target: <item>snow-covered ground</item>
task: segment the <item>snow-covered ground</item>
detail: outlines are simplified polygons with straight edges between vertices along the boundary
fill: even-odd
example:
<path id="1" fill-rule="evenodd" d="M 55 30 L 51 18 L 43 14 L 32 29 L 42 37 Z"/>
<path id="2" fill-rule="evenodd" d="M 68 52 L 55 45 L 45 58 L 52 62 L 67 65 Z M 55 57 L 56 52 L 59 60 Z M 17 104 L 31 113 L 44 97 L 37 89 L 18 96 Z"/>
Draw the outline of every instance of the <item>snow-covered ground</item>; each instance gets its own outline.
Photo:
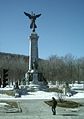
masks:
<path id="1" fill-rule="evenodd" d="M 12 96 L 9 96 L 5 94 L 0 94 L 0 99 L 51 99 L 52 97 L 56 97 L 54 98 L 58 99 L 57 93 L 53 92 L 49 93 L 51 92 L 38 91 L 36 92 L 31 92 L 27 95 L 23 95 L 19 98 L 16 98 Z M 80 93 L 78 93 L 70 97 L 66 96 L 63 97 L 66 99 L 74 99 L 72 98 L 76 99 L 74 98 L 80 98 L 78 99 L 83 98 L 84 98 L 84 92 Z"/>
<path id="2" fill-rule="evenodd" d="M 78 90 L 84 89 L 84 84 L 69 84 L 69 85 L 71 88 L 72 89 L 77 90 L 75 89 L 80 89 Z"/>
<path id="3" fill-rule="evenodd" d="M 30 92 L 29 95 L 22 95 L 21 98 L 28 99 L 51 99 L 53 97 L 57 98 L 57 93 L 53 92 L 49 93 L 51 92 L 38 91 L 36 92 Z"/>
<path id="4" fill-rule="evenodd" d="M 5 105 L 9 105 L 7 103 L 1 102 L 0 103 L 0 108 L 4 106 Z"/>
<path id="5" fill-rule="evenodd" d="M 12 96 L 9 96 L 5 94 L 0 94 L 0 99 L 52 99 L 50 98 L 55 97 L 57 99 L 58 98 L 58 94 L 55 92 L 47 92 L 41 91 L 37 91 L 35 92 L 28 92 L 28 95 L 21 95 L 21 97 L 20 98 L 16 98 Z M 77 85 L 79 84 L 73 84 L 75 85 L 71 86 L 72 89 L 76 89 L 74 88 L 78 89 L 78 93 L 77 93 L 74 95 L 70 97 L 66 96 L 64 96 L 62 97 L 67 99 L 68 98 L 69 99 L 78 98 L 81 99 L 79 98 L 84 98 L 84 90 L 80 91 L 82 90 L 79 90 L 79 87 L 82 87 L 81 89 L 83 89 L 83 83 L 81 86 L 81 84 Z M 6 87 L 8 88 L 0 88 L 0 90 L 13 90 L 12 86 L 11 88 Z"/>

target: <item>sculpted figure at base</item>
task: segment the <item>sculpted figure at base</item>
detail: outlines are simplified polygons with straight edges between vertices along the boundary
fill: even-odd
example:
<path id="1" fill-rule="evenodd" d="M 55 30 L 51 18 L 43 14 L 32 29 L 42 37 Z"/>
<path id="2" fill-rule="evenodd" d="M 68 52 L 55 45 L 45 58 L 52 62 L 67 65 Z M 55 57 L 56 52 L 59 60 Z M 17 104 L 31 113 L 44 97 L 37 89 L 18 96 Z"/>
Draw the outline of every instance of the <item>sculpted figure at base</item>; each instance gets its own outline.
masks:
<path id="1" fill-rule="evenodd" d="M 32 12 L 31 14 L 24 12 L 25 15 L 28 16 L 31 21 L 30 28 L 31 28 L 33 32 L 35 32 L 35 28 L 37 28 L 37 26 L 35 22 L 36 19 L 41 16 L 41 14 L 35 15 L 36 14 Z"/>

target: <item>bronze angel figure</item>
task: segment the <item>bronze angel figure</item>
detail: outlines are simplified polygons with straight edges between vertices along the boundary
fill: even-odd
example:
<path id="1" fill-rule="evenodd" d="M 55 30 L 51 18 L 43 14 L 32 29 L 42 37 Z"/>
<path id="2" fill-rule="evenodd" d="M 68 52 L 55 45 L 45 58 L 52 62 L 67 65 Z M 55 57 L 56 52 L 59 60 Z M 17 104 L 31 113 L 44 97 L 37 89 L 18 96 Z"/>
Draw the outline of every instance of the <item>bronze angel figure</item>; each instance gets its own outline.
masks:
<path id="1" fill-rule="evenodd" d="M 36 14 L 32 12 L 31 14 L 24 12 L 25 15 L 28 16 L 31 21 L 30 28 L 31 28 L 33 32 L 35 32 L 35 28 L 37 28 L 37 26 L 35 22 L 36 19 L 41 16 L 41 14 L 35 15 Z"/>

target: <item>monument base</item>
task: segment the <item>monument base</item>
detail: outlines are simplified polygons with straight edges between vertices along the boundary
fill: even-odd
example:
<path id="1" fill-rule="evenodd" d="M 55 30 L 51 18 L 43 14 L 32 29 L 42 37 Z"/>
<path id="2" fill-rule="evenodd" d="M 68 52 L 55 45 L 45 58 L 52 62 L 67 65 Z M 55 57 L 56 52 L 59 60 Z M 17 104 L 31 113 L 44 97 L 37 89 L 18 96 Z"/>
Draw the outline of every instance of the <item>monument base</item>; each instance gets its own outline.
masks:
<path id="1" fill-rule="evenodd" d="M 35 91 L 47 91 L 48 87 L 48 86 L 41 84 L 43 83 L 35 84 L 31 82 L 30 83 L 28 86 L 28 90 L 32 92 Z"/>
<path id="2" fill-rule="evenodd" d="M 47 81 L 43 78 L 42 73 L 38 73 L 37 71 L 30 71 L 32 72 L 28 72 L 27 75 L 28 75 L 26 80 L 29 82 L 28 85 L 28 90 L 31 91 L 39 91 L 37 90 L 46 91 L 48 89 L 48 85 Z"/>

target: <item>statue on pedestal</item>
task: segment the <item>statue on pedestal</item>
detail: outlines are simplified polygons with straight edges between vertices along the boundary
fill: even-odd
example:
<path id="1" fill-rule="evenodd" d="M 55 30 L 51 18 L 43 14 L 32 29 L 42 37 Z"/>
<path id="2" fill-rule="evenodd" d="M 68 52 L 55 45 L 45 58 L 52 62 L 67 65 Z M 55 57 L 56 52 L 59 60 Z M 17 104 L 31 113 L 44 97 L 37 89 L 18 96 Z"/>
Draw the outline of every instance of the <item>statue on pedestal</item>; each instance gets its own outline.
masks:
<path id="1" fill-rule="evenodd" d="M 31 20 L 30 29 L 32 29 L 32 32 L 30 37 L 28 38 L 30 38 L 29 41 L 30 45 L 29 43 L 29 69 L 25 76 L 26 76 L 26 81 L 28 81 L 28 86 L 31 91 L 33 90 L 31 89 L 38 90 L 46 90 L 48 88 L 46 79 L 44 78 L 42 73 L 39 73 L 38 60 L 38 39 L 39 37 L 35 31 L 35 30 L 37 27 L 36 23 L 36 19 L 41 16 L 41 14 L 37 14 L 36 16 L 36 14 L 32 12 L 31 14 L 24 12 L 25 15 Z"/>
<path id="2" fill-rule="evenodd" d="M 38 64 L 36 60 L 33 62 L 33 69 L 36 71 L 38 68 Z"/>
<path id="3" fill-rule="evenodd" d="M 35 28 L 37 28 L 37 26 L 35 22 L 36 19 L 41 16 L 41 14 L 35 15 L 36 14 L 32 12 L 31 14 L 24 12 L 25 15 L 28 16 L 31 21 L 30 28 L 31 28 L 33 32 L 35 32 Z"/>

